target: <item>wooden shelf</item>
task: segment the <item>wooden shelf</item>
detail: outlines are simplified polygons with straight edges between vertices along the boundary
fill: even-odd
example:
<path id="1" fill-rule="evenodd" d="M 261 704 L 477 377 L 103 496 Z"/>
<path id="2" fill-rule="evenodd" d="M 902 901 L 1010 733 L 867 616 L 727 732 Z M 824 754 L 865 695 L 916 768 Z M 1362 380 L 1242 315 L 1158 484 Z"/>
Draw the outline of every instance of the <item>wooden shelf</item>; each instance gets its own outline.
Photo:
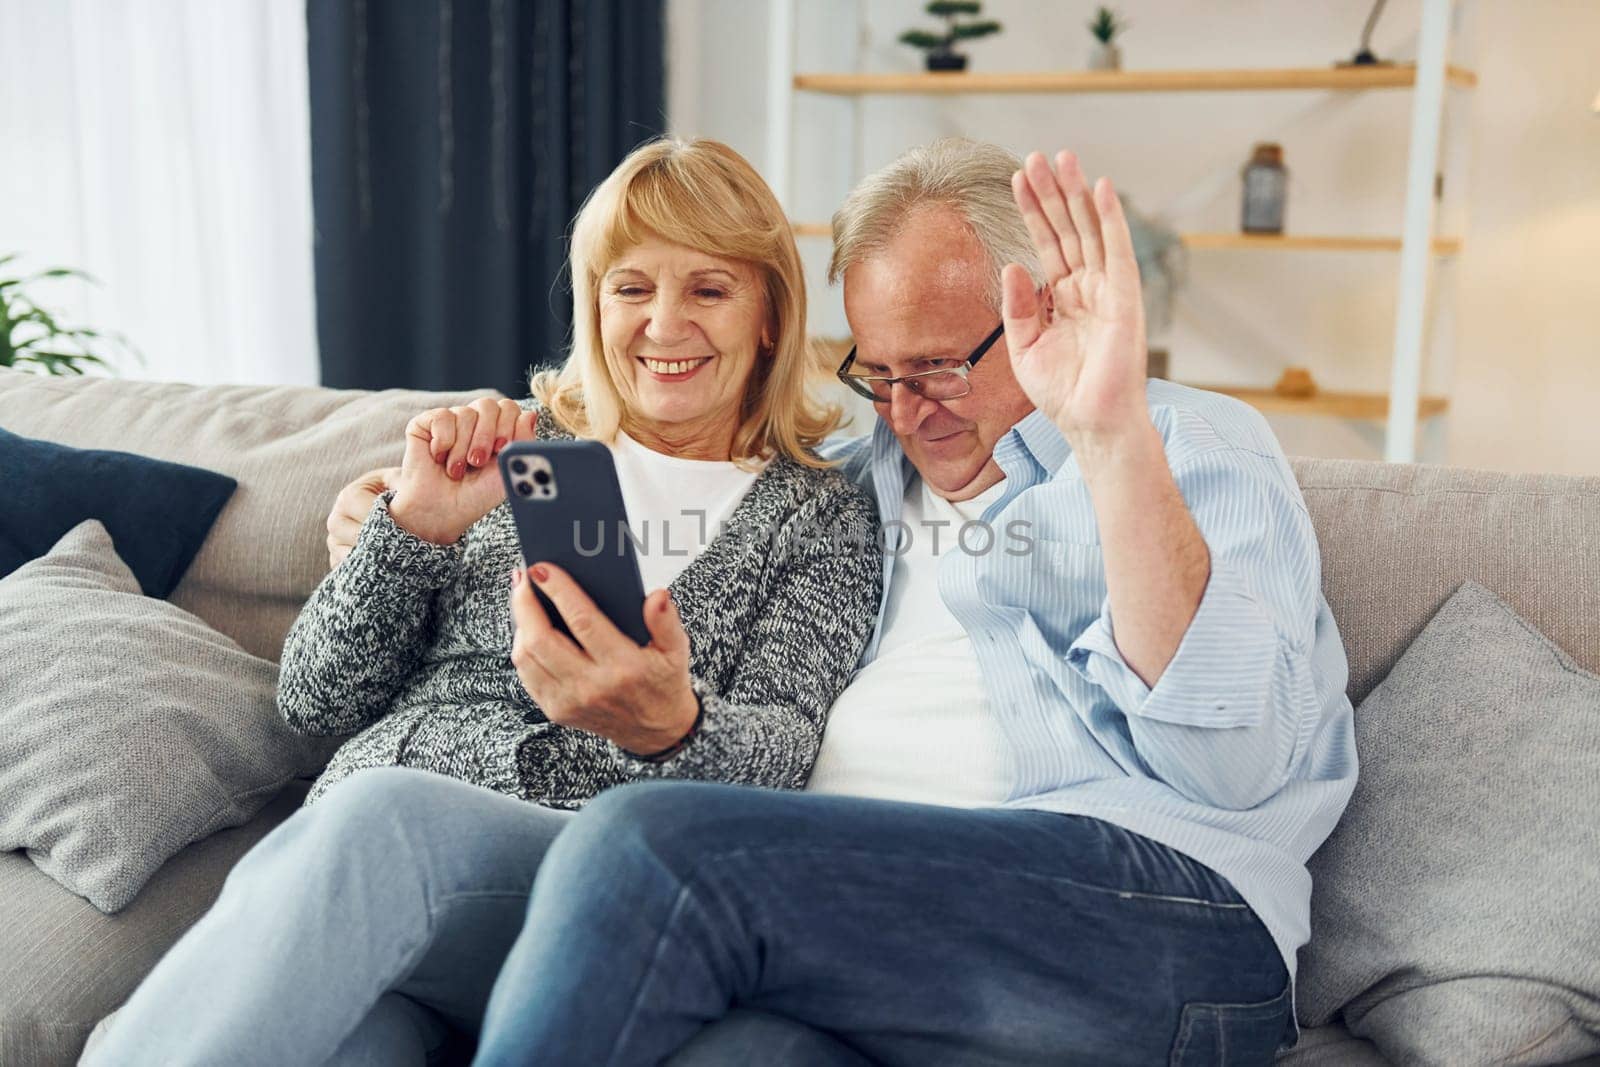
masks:
<path id="1" fill-rule="evenodd" d="M 1400 237 L 1352 237 L 1304 235 L 1259 235 L 1220 232 L 1216 233 L 1188 233 L 1180 235 L 1185 246 L 1191 250 L 1312 251 L 1343 252 L 1399 252 L 1402 246 Z M 796 237 L 831 238 L 831 225 L 827 223 L 795 223 L 792 228 Z M 1435 255 L 1448 256 L 1458 254 L 1462 246 L 1461 239 L 1450 237 L 1435 238 L 1432 245 Z"/>
<path id="2" fill-rule="evenodd" d="M 1425 90 L 1389 109 L 1397 119 L 1414 111 L 1409 147 L 1413 160 L 1428 163 L 1406 169 L 1404 225 L 1393 235 L 1286 234 L 1273 236 L 1204 232 L 1178 234 L 1188 251 L 1209 256 L 1228 251 L 1366 254 L 1369 265 L 1389 274 L 1387 263 L 1371 263 L 1373 253 L 1393 255 L 1396 267 L 1395 334 L 1390 370 L 1398 391 L 1408 398 L 1406 408 L 1392 404 L 1386 392 L 1335 392 L 1321 389 L 1307 397 L 1284 395 L 1269 383 L 1263 388 L 1204 386 L 1241 399 L 1272 415 L 1300 414 L 1352 420 L 1386 420 L 1384 458 L 1390 461 L 1410 461 L 1416 457 L 1418 421 L 1448 413 L 1451 404 L 1446 395 L 1420 396 L 1413 411 L 1409 400 L 1416 396 L 1430 322 L 1437 314 L 1427 296 L 1429 271 L 1464 249 L 1462 234 L 1435 234 L 1431 210 L 1438 191 L 1433 171 L 1446 169 L 1445 158 L 1436 159 L 1433 141 L 1447 110 L 1461 99 L 1439 88 L 1474 90 L 1480 78 L 1469 66 L 1451 64 L 1450 0 L 1418 0 L 1415 59 L 1408 63 L 1349 66 L 1319 62 L 1335 55 L 1297 57 L 1279 65 L 1250 68 L 1209 66 L 1199 51 L 1184 55 L 1177 68 L 1112 71 L 1067 70 L 924 72 L 916 68 L 894 72 L 797 72 L 789 65 L 777 73 L 790 91 L 770 94 L 767 113 L 775 144 L 783 146 L 782 190 L 786 195 L 795 177 L 789 149 L 794 148 L 795 94 L 829 94 L 847 101 L 859 125 L 864 101 L 881 94 L 919 97 L 929 102 L 964 96 L 1029 94 L 1048 104 L 1052 95 L 1300 92 L 1303 99 L 1351 101 L 1355 92 Z M 789 18 L 775 21 L 773 54 L 793 57 L 797 23 L 788 4 Z M 795 238 L 822 239 L 832 236 L 826 221 L 795 221 Z"/>
<path id="3" fill-rule="evenodd" d="M 1188 233 L 1180 235 L 1184 245 L 1191 250 L 1253 250 L 1286 251 L 1376 252 L 1399 252 L 1403 246 L 1399 237 L 1354 237 L 1297 235 L 1261 235 L 1221 232 L 1217 233 Z M 1435 255 L 1448 256 L 1458 254 L 1462 246 L 1461 238 L 1441 237 L 1433 239 L 1432 248 Z"/>
<path id="4" fill-rule="evenodd" d="M 1286 415 L 1316 415 L 1352 419 L 1380 419 L 1388 417 L 1389 397 L 1381 393 L 1338 392 L 1321 390 L 1309 397 L 1286 396 L 1267 388 L 1246 388 L 1205 384 L 1184 383 L 1192 387 L 1225 394 L 1243 400 L 1265 414 Z M 1448 408 L 1448 398 L 1424 395 L 1418 404 L 1418 418 L 1426 418 L 1444 414 Z"/>
<path id="5" fill-rule="evenodd" d="M 1412 88 L 1417 70 L 1413 65 L 1223 70 L 1170 70 L 913 73 L 832 73 L 796 74 L 795 89 L 837 95 L 884 94 L 963 94 L 1187 92 L 1297 90 L 1360 90 Z M 1475 72 L 1450 65 L 1446 70 L 1448 84 L 1469 89 L 1478 84 Z"/>

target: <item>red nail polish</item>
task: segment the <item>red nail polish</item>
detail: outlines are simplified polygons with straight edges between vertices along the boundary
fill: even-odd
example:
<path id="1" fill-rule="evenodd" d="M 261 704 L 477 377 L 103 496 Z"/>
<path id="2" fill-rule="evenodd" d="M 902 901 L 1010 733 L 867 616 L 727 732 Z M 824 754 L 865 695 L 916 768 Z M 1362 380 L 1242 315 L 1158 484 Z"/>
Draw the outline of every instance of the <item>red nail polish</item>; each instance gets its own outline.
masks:
<path id="1" fill-rule="evenodd" d="M 507 445 L 509 439 L 502 437 L 497 438 L 493 446 L 493 452 L 498 453 Z"/>
<path id="2" fill-rule="evenodd" d="M 475 467 L 481 467 L 486 459 L 481 451 L 475 451 L 468 456 L 468 462 Z"/>
<path id="3" fill-rule="evenodd" d="M 532 576 L 535 581 L 542 583 L 548 580 L 549 576 L 548 570 L 541 565 L 537 565 L 532 568 Z"/>
<path id="4" fill-rule="evenodd" d="M 464 476 L 465 467 L 460 461 L 451 466 L 449 470 L 449 476 L 454 479 L 458 480 Z"/>

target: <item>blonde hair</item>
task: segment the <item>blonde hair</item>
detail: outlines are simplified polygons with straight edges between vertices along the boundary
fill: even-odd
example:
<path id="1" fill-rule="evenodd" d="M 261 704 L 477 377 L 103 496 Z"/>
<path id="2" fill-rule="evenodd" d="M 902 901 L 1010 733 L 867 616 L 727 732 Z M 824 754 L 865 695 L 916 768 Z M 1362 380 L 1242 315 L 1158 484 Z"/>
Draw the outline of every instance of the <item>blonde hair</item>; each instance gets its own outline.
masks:
<path id="1" fill-rule="evenodd" d="M 610 441 L 628 415 L 604 354 L 599 315 L 599 282 L 610 265 L 628 248 L 652 237 L 708 254 L 749 263 L 761 277 L 772 344 L 770 355 L 759 355 L 749 378 L 730 457 L 743 466 L 779 453 L 811 468 L 828 466 L 810 451 L 841 423 L 840 409 L 819 402 L 809 392 L 810 365 L 806 337 L 806 294 L 802 265 L 788 220 L 768 186 L 746 160 L 720 141 L 663 138 L 640 145 L 590 194 L 575 220 L 571 236 L 570 265 L 573 294 L 573 331 L 570 351 L 562 368 L 537 372 L 530 381 L 532 396 L 574 435 Z"/>
<path id="2" fill-rule="evenodd" d="M 888 245 L 899 233 L 908 215 L 922 206 L 946 206 L 957 212 L 970 228 L 984 250 L 989 265 L 987 299 L 998 313 L 1001 304 L 1000 275 L 1004 266 L 1012 261 L 1024 267 L 1038 284 L 1044 283 L 1039 260 L 1012 194 L 1011 178 L 1022 162 L 1000 146 L 950 136 L 910 150 L 858 183 L 832 218 L 833 251 L 828 274 L 829 284 L 836 283 L 847 269 Z"/>

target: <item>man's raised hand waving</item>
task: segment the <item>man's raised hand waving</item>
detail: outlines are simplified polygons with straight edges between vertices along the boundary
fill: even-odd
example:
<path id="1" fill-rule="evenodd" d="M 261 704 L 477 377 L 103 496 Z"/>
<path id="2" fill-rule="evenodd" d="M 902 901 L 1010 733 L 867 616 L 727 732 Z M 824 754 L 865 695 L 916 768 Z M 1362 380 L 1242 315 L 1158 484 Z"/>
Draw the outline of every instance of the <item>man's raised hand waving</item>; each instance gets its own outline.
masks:
<path id="1" fill-rule="evenodd" d="M 1076 449 L 1101 439 L 1151 427 L 1145 402 L 1146 342 L 1139 273 L 1126 218 L 1109 178 L 1101 178 L 1091 190 L 1075 155 L 1061 150 L 1051 166 L 1042 153 L 1031 153 L 1013 179 L 1013 192 L 1045 273 L 1045 288 L 1040 292 L 1021 265 L 1007 265 L 1003 274 L 1003 316 L 1015 375 L 1032 402 L 1061 428 Z"/>

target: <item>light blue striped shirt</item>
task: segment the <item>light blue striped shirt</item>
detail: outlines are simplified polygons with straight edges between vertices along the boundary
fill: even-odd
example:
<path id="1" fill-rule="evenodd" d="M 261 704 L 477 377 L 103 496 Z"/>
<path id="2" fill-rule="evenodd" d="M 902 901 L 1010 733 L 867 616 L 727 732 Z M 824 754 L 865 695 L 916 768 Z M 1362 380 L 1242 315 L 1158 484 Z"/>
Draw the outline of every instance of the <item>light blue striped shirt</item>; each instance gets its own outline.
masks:
<path id="1" fill-rule="evenodd" d="M 1308 940 L 1311 882 L 1305 863 L 1335 826 L 1355 786 L 1357 763 L 1345 652 L 1320 585 L 1320 558 L 1313 526 L 1288 462 L 1261 414 L 1233 398 L 1152 379 L 1147 390 L 1148 407 L 1178 486 L 1210 551 L 1211 575 L 1198 609 L 1174 657 L 1152 690 L 1125 664 L 1114 642 L 1103 559 L 1091 499 L 1065 436 L 1040 411 L 1031 412 L 999 441 L 993 455 L 1006 476 L 1004 493 L 982 516 L 997 536 L 989 553 L 949 551 L 940 558 L 939 594 L 972 639 L 992 709 L 1009 749 L 1011 790 L 1004 806 L 1090 815 L 1159 841 L 1211 867 L 1229 880 L 1270 931 L 1293 979 L 1297 948 Z M 884 526 L 899 522 L 907 480 L 917 475 L 885 422 L 871 434 L 829 450 L 875 496 Z M 1035 544 L 1026 554 L 1008 554 L 1006 534 L 1020 520 Z M 880 624 L 862 659 L 871 660 L 883 635 Z M 886 552 L 884 604 L 895 559 Z"/>

